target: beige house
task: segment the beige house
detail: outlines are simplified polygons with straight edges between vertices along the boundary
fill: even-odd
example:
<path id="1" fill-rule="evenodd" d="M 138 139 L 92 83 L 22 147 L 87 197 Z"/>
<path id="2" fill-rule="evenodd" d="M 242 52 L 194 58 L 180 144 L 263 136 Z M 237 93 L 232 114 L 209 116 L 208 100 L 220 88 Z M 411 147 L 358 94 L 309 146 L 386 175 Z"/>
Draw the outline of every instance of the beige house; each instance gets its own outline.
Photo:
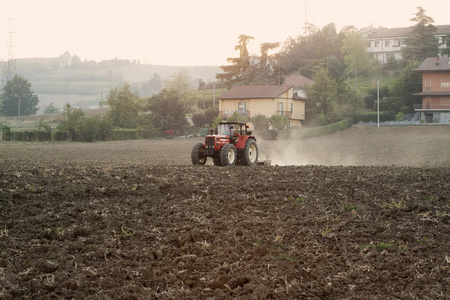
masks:
<path id="1" fill-rule="evenodd" d="M 273 115 L 282 115 L 288 118 L 290 127 L 297 127 L 302 125 L 301 121 L 305 120 L 305 98 L 300 96 L 294 95 L 294 85 L 268 85 L 264 86 L 235 86 L 218 97 L 219 101 L 219 111 L 223 119 L 230 117 L 235 113 L 242 114 L 250 119 L 254 116 L 260 114 L 264 115 L 269 118 Z"/>

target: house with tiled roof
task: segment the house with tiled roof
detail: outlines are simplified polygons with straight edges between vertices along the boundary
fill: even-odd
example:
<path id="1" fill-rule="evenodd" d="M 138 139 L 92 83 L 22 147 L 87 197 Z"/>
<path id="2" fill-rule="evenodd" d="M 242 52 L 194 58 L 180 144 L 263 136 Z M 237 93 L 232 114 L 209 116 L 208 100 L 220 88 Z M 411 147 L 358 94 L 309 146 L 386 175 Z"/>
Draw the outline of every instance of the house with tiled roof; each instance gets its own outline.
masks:
<path id="1" fill-rule="evenodd" d="M 401 28 L 394 28 L 388 29 L 384 28 L 381 30 L 375 31 L 367 35 L 366 37 L 368 45 L 367 50 L 372 56 L 383 64 L 387 62 L 389 58 L 394 58 L 398 60 L 402 59 L 402 50 L 407 36 L 411 31 L 413 27 L 403 27 Z M 440 50 L 450 47 L 450 41 L 446 41 L 446 35 L 450 33 L 450 25 L 437 25 L 434 35 L 438 41 Z"/>
<path id="2" fill-rule="evenodd" d="M 244 115 L 250 119 L 254 116 L 260 114 L 264 115 L 269 118 L 273 115 L 281 115 L 286 116 L 289 120 L 290 127 L 301 126 L 301 122 L 305 119 L 305 98 L 300 96 L 294 95 L 294 85 L 267 85 L 263 86 L 235 86 L 221 94 L 217 99 L 219 99 L 219 107 L 220 115 L 224 119 L 231 117 L 235 113 Z"/>
<path id="3" fill-rule="evenodd" d="M 311 79 L 301 75 L 289 75 L 285 77 L 284 85 L 293 85 L 294 87 L 294 95 L 296 95 L 300 97 L 306 98 L 305 89 L 306 88 L 314 84 L 314 80 Z"/>
<path id="4" fill-rule="evenodd" d="M 412 71 L 422 73 L 422 92 L 414 94 L 414 95 L 422 97 L 422 104 L 414 107 L 416 111 L 421 113 L 421 122 L 428 123 L 441 123 L 450 124 L 450 57 L 429 57 L 417 68 Z"/>

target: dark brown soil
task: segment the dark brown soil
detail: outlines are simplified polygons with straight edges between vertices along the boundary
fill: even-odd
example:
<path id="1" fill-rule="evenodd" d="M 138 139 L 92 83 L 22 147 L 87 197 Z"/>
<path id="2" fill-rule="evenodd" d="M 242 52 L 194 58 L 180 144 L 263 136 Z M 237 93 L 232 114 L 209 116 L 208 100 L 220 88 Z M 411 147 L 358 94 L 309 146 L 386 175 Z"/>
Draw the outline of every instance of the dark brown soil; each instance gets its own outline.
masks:
<path id="1" fill-rule="evenodd" d="M 190 166 L 190 148 L 201 139 L 92 143 L 0 143 L 0 298 L 7 299 L 448 299 L 450 292 L 450 156 L 450 127 L 372 128 L 355 127 L 333 135 L 297 141 L 260 142 L 261 158 L 267 157 L 280 166 L 230 167 Z"/>

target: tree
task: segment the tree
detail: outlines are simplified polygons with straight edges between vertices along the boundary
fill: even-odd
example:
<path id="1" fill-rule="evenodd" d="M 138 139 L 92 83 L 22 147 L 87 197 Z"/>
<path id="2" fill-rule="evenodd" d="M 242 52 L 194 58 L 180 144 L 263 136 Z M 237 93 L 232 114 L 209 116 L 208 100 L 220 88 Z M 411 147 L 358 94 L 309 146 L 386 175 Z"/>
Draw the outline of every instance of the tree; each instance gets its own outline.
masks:
<path id="1" fill-rule="evenodd" d="M 128 84 L 124 84 L 120 90 L 115 87 L 111 89 L 107 97 L 107 103 L 111 109 L 108 112 L 108 116 L 109 116 L 113 125 L 117 127 L 124 128 L 137 128 L 139 121 L 139 112 L 141 111 L 141 107 L 139 103 L 139 99 L 138 95 L 131 92 L 131 86 Z"/>
<path id="2" fill-rule="evenodd" d="M 338 34 L 334 24 L 330 23 L 319 30 L 315 29 L 305 36 L 300 36 L 295 39 L 290 37 L 284 44 L 283 49 L 280 54 L 280 65 L 282 70 L 285 69 L 287 73 L 292 73 L 301 74 L 307 77 L 312 78 L 317 67 L 325 58 L 332 56 L 339 60 L 343 60 L 343 56 L 341 52 L 342 41 L 346 37 L 347 33 L 342 31 Z"/>
<path id="3" fill-rule="evenodd" d="M 69 139 L 73 141 L 76 140 L 77 134 L 78 129 L 83 120 L 85 116 L 85 113 L 79 108 L 72 107 L 69 103 L 64 107 L 63 114 L 63 119 L 59 125 L 58 128 L 60 130 L 67 133 L 68 140 Z"/>
<path id="4" fill-rule="evenodd" d="M 366 71 L 368 69 L 370 61 L 370 57 L 367 51 L 367 43 L 364 37 L 359 33 L 354 33 L 349 35 L 343 40 L 343 44 L 341 50 L 344 55 L 346 65 L 349 72 L 354 71 L 356 80 L 358 72 Z"/>
<path id="5" fill-rule="evenodd" d="M 206 109 L 204 113 L 206 120 L 206 124 L 211 125 L 213 124 L 214 118 L 216 118 L 219 114 L 218 106 L 214 107 L 210 107 Z"/>
<path id="6" fill-rule="evenodd" d="M 409 61 L 407 65 L 391 84 L 390 89 L 391 94 L 394 101 L 399 103 L 403 106 L 407 106 L 412 109 L 415 104 L 421 104 L 421 98 L 412 94 L 422 92 L 422 76 L 420 73 L 414 72 L 412 70 L 419 67 L 421 63 L 418 61 Z"/>
<path id="7" fill-rule="evenodd" d="M 321 114 L 322 114 L 326 122 L 332 119 L 337 103 L 337 98 L 338 92 L 336 81 L 331 77 L 329 75 L 328 69 L 326 65 L 322 65 L 316 72 L 314 78 L 314 84 L 310 87 L 306 89 L 306 93 L 308 100 L 306 103 L 306 114 L 309 116 L 307 117 L 312 119 Z"/>
<path id="8" fill-rule="evenodd" d="M 416 16 L 410 20 L 417 23 L 413 26 L 411 31 L 406 37 L 405 41 L 405 45 L 402 49 L 402 53 L 403 59 L 410 59 L 414 58 L 421 59 L 425 59 L 426 57 L 430 57 L 437 56 L 439 51 L 439 47 L 438 42 L 433 33 L 438 29 L 433 25 L 434 20 L 430 17 L 425 14 L 425 10 L 421 7 L 417 7 L 418 11 L 415 15 Z"/>
<path id="9" fill-rule="evenodd" d="M 190 112 L 190 107 L 185 101 L 181 99 L 181 95 L 173 91 L 168 91 L 164 88 L 160 93 L 149 98 L 148 103 L 145 108 L 146 112 L 150 113 L 149 119 L 154 128 L 161 130 L 183 130 L 188 124 L 186 118 L 186 114 Z"/>
<path id="10" fill-rule="evenodd" d="M 234 49 L 239 52 L 239 57 L 235 58 L 227 58 L 227 61 L 232 65 L 223 66 L 219 67 L 225 72 L 216 75 L 216 78 L 225 82 L 228 88 L 234 85 L 239 84 L 243 77 L 250 67 L 251 63 L 249 53 L 247 47 L 248 42 L 254 38 L 250 36 L 244 35 L 240 35 L 238 39 L 239 40 L 238 45 L 236 45 Z"/>
<path id="11" fill-rule="evenodd" d="M 249 78 L 244 75 L 244 84 L 253 85 L 270 85 L 279 84 L 281 80 L 281 68 L 279 64 L 279 59 L 280 55 L 276 54 L 269 54 L 269 51 L 273 50 L 279 47 L 281 43 L 262 43 L 260 46 L 260 50 L 261 54 L 259 58 L 255 58 L 256 64 L 251 66 L 250 70 L 254 69 Z M 283 69 L 283 75 L 285 75 L 285 69 Z"/>
<path id="12" fill-rule="evenodd" d="M 2 108 L 2 113 L 6 116 L 18 116 L 19 108 L 20 103 L 20 116 L 26 116 L 35 114 L 38 110 L 37 106 L 39 102 L 38 96 L 34 94 L 31 90 L 31 84 L 23 77 L 17 74 L 11 79 L 7 81 L 3 89 L 3 93 L 0 95 L 0 99 L 3 104 Z"/>
<path id="13" fill-rule="evenodd" d="M 55 106 L 53 102 L 51 103 L 47 106 L 44 107 L 44 114 L 55 114 L 59 113 L 59 109 Z"/>
<path id="14" fill-rule="evenodd" d="M 180 68 L 178 72 L 177 72 L 172 75 L 170 80 L 167 80 L 164 84 L 164 88 L 167 92 L 176 94 L 181 95 L 185 94 L 189 89 L 191 80 L 190 76 L 185 68 Z"/>

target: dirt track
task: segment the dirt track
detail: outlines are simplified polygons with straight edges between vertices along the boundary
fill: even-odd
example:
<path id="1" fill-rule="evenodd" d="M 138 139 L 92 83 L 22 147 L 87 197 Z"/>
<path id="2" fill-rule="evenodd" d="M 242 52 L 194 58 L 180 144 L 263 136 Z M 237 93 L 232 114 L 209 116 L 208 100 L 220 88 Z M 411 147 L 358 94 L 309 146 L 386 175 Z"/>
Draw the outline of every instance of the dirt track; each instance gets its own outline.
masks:
<path id="1" fill-rule="evenodd" d="M 223 168 L 211 166 L 195 167 L 190 165 L 189 152 L 198 139 L 93 143 L 0 143 L 0 298 L 67 299 L 401 299 L 447 299 L 450 292 L 450 168 L 450 127 L 412 127 L 376 128 L 354 127 L 333 135 L 296 141 L 260 141 L 261 158 L 267 157 L 280 166 Z"/>

